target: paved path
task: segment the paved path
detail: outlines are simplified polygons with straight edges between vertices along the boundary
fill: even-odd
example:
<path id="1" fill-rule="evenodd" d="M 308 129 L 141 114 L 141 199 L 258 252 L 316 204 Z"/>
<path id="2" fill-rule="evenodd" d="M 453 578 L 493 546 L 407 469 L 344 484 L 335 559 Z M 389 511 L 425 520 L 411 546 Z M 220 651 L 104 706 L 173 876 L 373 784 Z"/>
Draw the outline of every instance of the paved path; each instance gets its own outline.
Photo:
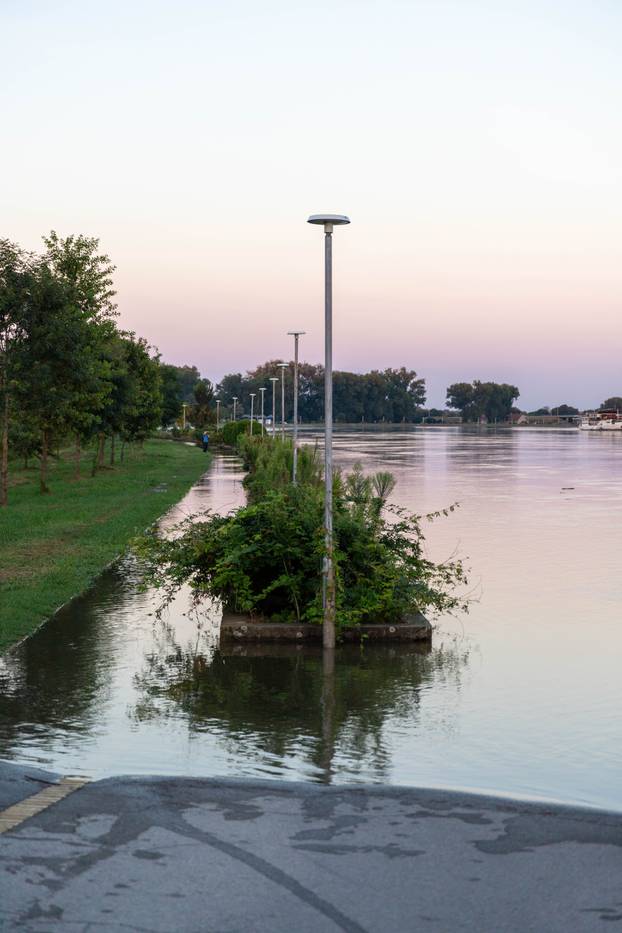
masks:
<path id="1" fill-rule="evenodd" d="M 529 804 L 445 792 L 373 787 L 325 787 L 292 783 L 153 778 L 118 778 L 89 784 L 0 835 L 0 930 L 5 931 L 93 931 L 196 931 L 200 933 L 387 933 L 468 931 L 472 933 L 570 933 L 622 931 L 622 814 Z M 0 809 L 47 786 L 56 776 L 0 764 Z"/>

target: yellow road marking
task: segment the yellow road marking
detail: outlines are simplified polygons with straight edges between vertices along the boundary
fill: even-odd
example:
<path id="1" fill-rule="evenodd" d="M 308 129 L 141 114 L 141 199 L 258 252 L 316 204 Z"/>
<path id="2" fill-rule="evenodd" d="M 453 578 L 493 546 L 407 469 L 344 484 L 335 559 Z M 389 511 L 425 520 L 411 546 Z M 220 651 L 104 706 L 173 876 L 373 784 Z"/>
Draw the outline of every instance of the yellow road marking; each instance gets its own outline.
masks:
<path id="1" fill-rule="evenodd" d="M 63 799 L 89 782 L 86 778 L 76 777 L 63 777 L 58 784 L 51 785 L 20 802 L 13 805 L 0 812 L 0 834 L 16 828 L 29 818 L 42 812 L 55 803 Z"/>

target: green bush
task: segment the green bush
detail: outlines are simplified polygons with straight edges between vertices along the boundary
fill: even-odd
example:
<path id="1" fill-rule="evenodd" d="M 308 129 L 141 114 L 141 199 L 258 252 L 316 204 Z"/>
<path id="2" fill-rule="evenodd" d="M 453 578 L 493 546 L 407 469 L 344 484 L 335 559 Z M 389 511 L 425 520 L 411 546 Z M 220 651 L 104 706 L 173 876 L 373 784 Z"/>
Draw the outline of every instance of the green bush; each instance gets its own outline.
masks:
<path id="1" fill-rule="evenodd" d="M 144 540 L 140 549 L 147 562 L 150 582 L 164 589 L 168 601 L 182 585 L 189 584 L 197 602 L 207 597 L 220 599 L 226 609 L 273 621 L 322 622 L 321 574 L 324 551 L 322 474 L 315 449 L 302 447 L 299 451 L 299 482 L 295 487 L 291 482 L 292 444 L 274 440 L 248 437 L 239 444 L 248 473 L 245 480 L 249 504 L 225 516 L 207 514 L 200 522 L 190 519 L 180 525 L 174 538 L 163 540 L 155 533 Z M 349 475 L 334 474 L 334 545 L 338 625 L 348 627 L 365 623 L 398 623 L 419 610 L 431 614 L 466 608 L 464 600 L 451 594 L 455 586 L 466 581 L 460 560 L 436 565 L 424 556 L 421 518 L 385 505 L 394 483 L 392 475 L 383 472 L 367 478 L 358 465 Z M 383 516 L 385 510 L 392 512 L 390 521 Z"/>
<path id="2" fill-rule="evenodd" d="M 230 446 L 236 446 L 239 438 L 245 434 L 249 434 L 250 426 L 249 420 L 240 420 L 227 422 L 223 424 L 220 430 L 220 436 L 223 444 Z"/>

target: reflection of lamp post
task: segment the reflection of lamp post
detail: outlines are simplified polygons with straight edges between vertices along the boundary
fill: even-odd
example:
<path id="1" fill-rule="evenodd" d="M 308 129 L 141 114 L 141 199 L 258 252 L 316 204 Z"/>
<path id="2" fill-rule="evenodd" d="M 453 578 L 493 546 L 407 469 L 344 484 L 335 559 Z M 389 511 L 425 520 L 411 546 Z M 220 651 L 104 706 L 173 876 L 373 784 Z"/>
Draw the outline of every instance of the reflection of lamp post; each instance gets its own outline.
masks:
<path id="1" fill-rule="evenodd" d="M 216 403 L 216 415 L 217 413 L 216 423 L 217 431 L 219 430 L 220 424 L 219 410 L 220 408 L 220 400 L 221 399 L 217 398 L 215 399 Z"/>
<path id="2" fill-rule="evenodd" d="M 265 426 L 264 409 L 265 395 L 266 387 L 260 387 L 259 391 L 261 394 L 261 433 L 263 438 L 265 431 Z"/>
<path id="3" fill-rule="evenodd" d="M 278 364 L 278 366 L 281 370 L 281 400 L 282 404 L 281 417 L 281 437 L 284 442 L 285 436 L 285 419 L 284 415 L 285 411 L 285 398 L 284 377 L 285 371 L 288 367 L 288 364 L 283 362 Z"/>
<path id="4" fill-rule="evenodd" d="M 344 215 L 323 214 L 310 216 L 307 222 L 324 226 L 325 238 L 325 397 L 324 401 L 325 415 L 325 512 L 324 517 L 326 554 L 324 564 L 324 609 L 323 644 L 325 648 L 335 648 L 336 598 L 333 556 L 332 447 L 333 408 L 332 391 L 332 234 L 334 225 L 350 224 L 349 218 Z"/>
<path id="5" fill-rule="evenodd" d="M 235 423 L 236 419 L 236 412 L 238 397 L 232 397 L 233 403 L 233 420 Z"/>
<path id="6" fill-rule="evenodd" d="M 275 437 L 276 425 L 276 384 L 278 381 L 278 377 L 270 377 L 270 381 L 272 382 L 272 436 Z"/>
<path id="7" fill-rule="evenodd" d="M 304 330 L 300 331 L 287 333 L 294 336 L 294 374 L 293 429 L 293 457 L 292 480 L 295 486 L 297 479 L 297 446 L 298 424 L 298 356 L 299 336 L 305 334 Z"/>
<path id="8" fill-rule="evenodd" d="M 251 406 L 250 419 L 250 423 L 249 432 L 251 435 L 253 434 L 254 400 L 256 396 L 256 393 L 250 393 Z"/>

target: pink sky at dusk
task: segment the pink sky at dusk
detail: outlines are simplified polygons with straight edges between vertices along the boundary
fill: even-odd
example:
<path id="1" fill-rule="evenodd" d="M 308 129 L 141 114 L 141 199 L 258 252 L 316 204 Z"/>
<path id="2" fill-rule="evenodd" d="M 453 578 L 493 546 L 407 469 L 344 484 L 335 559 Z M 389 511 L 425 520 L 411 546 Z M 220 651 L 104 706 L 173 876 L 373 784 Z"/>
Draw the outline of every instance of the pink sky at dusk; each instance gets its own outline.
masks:
<path id="1" fill-rule="evenodd" d="M 214 381 L 227 371 L 242 371 L 268 358 L 291 356 L 289 329 L 303 328 L 302 357 L 321 362 L 323 344 L 322 235 L 304 222 L 310 212 L 348 212 L 353 224 L 335 233 L 335 367 L 359 370 L 405 365 L 427 378 L 429 403 L 443 404 L 447 383 L 478 378 L 517 383 L 523 408 L 565 402 L 587 407 L 622 391 L 621 236 L 622 153 L 620 48 L 622 11 L 618 3 L 446 0 L 274 2 L 109 2 L 105 4 L 8 0 L 0 11 L 0 55 L 3 138 L 2 234 L 35 249 L 46 230 L 95 235 L 116 264 L 121 324 L 148 338 L 169 362 L 195 364 Z"/>

